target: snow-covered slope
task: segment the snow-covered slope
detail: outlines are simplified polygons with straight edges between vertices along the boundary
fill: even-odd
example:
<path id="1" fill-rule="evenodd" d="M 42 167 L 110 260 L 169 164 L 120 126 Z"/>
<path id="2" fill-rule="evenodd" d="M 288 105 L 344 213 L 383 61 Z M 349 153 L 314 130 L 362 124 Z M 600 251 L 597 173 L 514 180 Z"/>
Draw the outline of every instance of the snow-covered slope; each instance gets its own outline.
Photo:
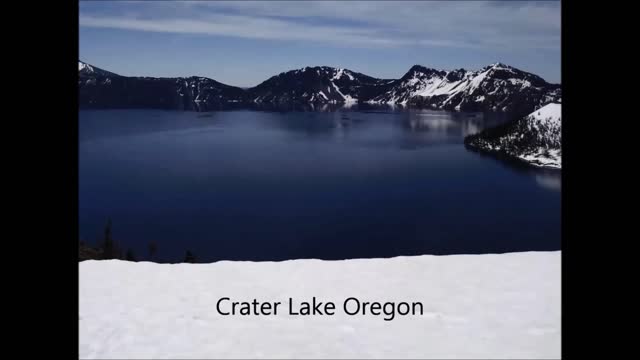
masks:
<path id="1" fill-rule="evenodd" d="M 92 71 L 93 69 L 90 65 L 85 63 L 81 61 L 79 61 L 79 71 L 81 71 L 81 72 L 86 69 L 89 71 Z"/>
<path id="2" fill-rule="evenodd" d="M 512 122 L 500 127 L 485 130 L 480 133 L 465 138 L 465 143 L 468 147 L 483 151 L 501 154 L 516 158 L 536 166 L 561 169 L 561 104 L 551 103 L 540 108 L 522 119 Z"/>
<path id="3" fill-rule="evenodd" d="M 471 111 L 487 110 L 508 111 L 530 111 L 536 106 L 540 106 L 553 101 L 557 102 L 561 101 L 561 90 L 559 85 L 549 84 L 538 76 L 501 63 L 495 63 L 477 71 L 470 71 L 462 69 L 447 71 L 431 69 L 416 65 L 389 90 L 369 100 L 368 103 L 385 103 L 418 105 L 440 109 Z"/>
<path id="4" fill-rule="evenodd" d="M 91 65 L 82 61 L 79 61 L 79 76 L 82 77 L 100 76 L 107 77 L 115 77 L 120 76 L 116 74 L 102 69 Z"/>
<path id="5" fill-rule="evenodd" d="M 339 261 L 301 260 L 281 262 L 222 262 L 210 264 L 163 264 L 111 261 L 87 261 L 79 263 L 79 358 L 560 358 L 561 320 L 561 252 L 529 252 L 502 254 L 400 257 L 389 259 L 366 259 Z M 422 302 L 424 312 L 417 316 L 396 316 L 392 321 L 384 321 L 383 316 L 361 315 L 348 316 L 342 310 L 343 300 L 353 296 L 362 301 Z M 216 312 L 216 302 L 223 296 L 235 301 L 282 301 L 283 307 L 278 315 L 222 316 Z M 310 301 L 314 295 L 320 301 L 335 301 L 336 313 L 332 316 L 288 316 L 287 300 L 292 297 L 297 306 L 302 301 Z"/>

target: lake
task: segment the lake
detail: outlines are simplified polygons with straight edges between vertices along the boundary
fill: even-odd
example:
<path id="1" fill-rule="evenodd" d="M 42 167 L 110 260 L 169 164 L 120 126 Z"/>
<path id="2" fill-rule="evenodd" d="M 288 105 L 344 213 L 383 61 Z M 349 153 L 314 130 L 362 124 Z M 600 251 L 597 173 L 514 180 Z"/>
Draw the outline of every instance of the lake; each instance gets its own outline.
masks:
<path id="1" fill-rule="evenodd" d="M 355 106 L 342 108 L 289 110 L 237 109 L 203 113 L 153 110 L 79 110 L 79 239 L 94 245 L 102 238 L 107 218 L 112 220 L 113 239 L 123 247 L 133 249 L 138 259 L 147 260 L 149 242 L 157 243 L 157 261 L 180 262 L 188 248 L 201 261 L 234 260 L 339 259 L 431 254 L 467 254 L 559 250 L 561 221 L 560 172 L 532 169 L 467 150 L 462 137 L 506 121 L 506 113 L 466 113 L 378 107 Z"/>

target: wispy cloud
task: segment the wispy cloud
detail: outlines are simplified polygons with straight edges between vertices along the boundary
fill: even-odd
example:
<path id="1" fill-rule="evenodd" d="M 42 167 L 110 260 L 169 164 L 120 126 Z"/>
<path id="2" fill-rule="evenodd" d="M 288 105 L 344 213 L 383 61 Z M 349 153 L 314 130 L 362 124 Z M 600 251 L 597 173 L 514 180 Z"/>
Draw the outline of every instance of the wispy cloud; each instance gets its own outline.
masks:
<path id="1" fill-rule="evenodd" d="M 297 24 L 293 22 L 264 18 L 245 16 L 211 14 L 206 20 L 200 19 L 178 18 L 156 19 L 147 19 L 104 16 L 83 15 L 79 18 L 81 26 L 160 32 L 213 35 L 257 39 L 280 40 L 298 40 L 328 42 L 339 44 L 373 46 L 398 46 L 405 43 L 396 39 L 383 36 L 374 36 L 371 31 L 355 28 L 335 26 L 322 26 Z"/>
<path id="2" fill-rule="evenodd" d="M 197 2 L 115 2 L 108 4 L 81 3 L 80 25 L 84 27 L 110 28 L 143 31 L 220 36 L 254 39 L 289 41 L 310 41 L 338 45 L 366 47 L 402 47 L 413 46 L 499 49 L 512 48 L 539 48 L 560 49 L 560 18 L 559 3 L 553 2 L 468 2 L 421 2 L 387 1 L 364 2 L 304 1 L 299 2 L 281 1 Z"/>

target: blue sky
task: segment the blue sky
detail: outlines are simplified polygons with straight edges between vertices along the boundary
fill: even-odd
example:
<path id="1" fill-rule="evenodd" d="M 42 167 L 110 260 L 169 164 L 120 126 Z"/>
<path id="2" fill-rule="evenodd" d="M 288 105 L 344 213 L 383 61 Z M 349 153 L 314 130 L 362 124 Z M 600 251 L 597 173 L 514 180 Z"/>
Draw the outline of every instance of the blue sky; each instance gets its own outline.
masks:
<path id="1" fill-rule="evenodd" d="M 561 54 L 560 43 L 560 2 L 551 1 L 291 1 L 80 1 L 80 59 L 94 65 L 123 75 L 158 76 L 165 77 L 199 75 L 235 86 L 253 86 L 281 72 L 306 66 L 326 65 L 346 68 L 379 78 L 399 78 L 414 64 L 441 69 L 475 69 L 499 61 L 539 75 L 551 82 L 559 83 Z"/>

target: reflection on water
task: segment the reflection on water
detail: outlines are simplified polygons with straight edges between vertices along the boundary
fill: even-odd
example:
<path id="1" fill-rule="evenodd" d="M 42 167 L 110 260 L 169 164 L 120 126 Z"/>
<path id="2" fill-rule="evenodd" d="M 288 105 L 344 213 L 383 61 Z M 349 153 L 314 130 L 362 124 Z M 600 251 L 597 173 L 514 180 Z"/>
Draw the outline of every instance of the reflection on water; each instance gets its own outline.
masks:
<path id="1" fill-rule="evenodd" d="M 561 191 L 561 171 L 551 171 L 549 172 L 544 172 L 537 174 L 535 178 L 537 183 L 542 187 L 557 191 Z"/>
<path id="2" fill-rule="evenodd" d="M 262 123 L 262 126 L 304 134 L 310 137 L 342 138 L 349 134 L 352 143 L 368 146 L 396 146 L 403 149 L 437 145 L 462 143 L 465 136 L 476 133 L 485 128 L 499 125 L 509 119 L 509 114 L 501 113 L 465 113 L 429 110 L 418 110 L 401 107 L 362 105 L 353 105 L 348 107 L 332 104 L 320 107 L 312 105 L 287 107 L 296 111 L 287 111 L 280 107 L 265 107 L 270 110 L 278 109 L 278 115 L 265 116 L 269 111 L 261 113 L 260 117 L 271 119 Z M 322 110 L 313 112 L 311 109 Z"/>
<path id="3" fill-rule="evenodd" d="M 558 250 L 560 235 L 560 172 L 545 172 L 469 151 L 463 145 L 463 137 L 507 120 L 507 113 L 465 113 L 356 105 L 348 107 L 329 104 L 291 109 L 261 107 L 202 112 L 133 110 L 79 111 L 79 179 L 80 235 L 90 243 L 100 238 L 107 218 L 113 219 L 113 235 L 140 255 L 146 253 L 149 240 L 157 242 L 163 262 L 183 258 L 186 247 L 203 260 L 279 260 L 299 258 L 336 259 L 406 255 Z"/>
<path id="4" fill-rule="evenodd" d="M 418 112 L 412 112 L 405 123 L 407 128 L 414 132 L 422 131 L 427 132 L 449 134 L 455 134 L 459 135 L 463 138 L 469 135 L 475 134 L 485 128 L 495 126 L 504 121 L 503 117 L 497 116 L 493 116 L 481 114 L 473 116 L 468 116 L 447 112 L 443 113 L 429 112 L 420 113 Z"/>
<path id="5" fill-rule="evenodd" d="M 381 112 L 404 111 L 408 110 L 408 108 L 389 104 L 377 105 L 367 104 L 350 103 L 346 104 L 280 104 L 276 105 L 272 104 L 262 104 L 252 105 L 252 110 L 267 111 L 277 109 L 285 111 L 303 111 L 326 112 L 342 112 L 347 111 L 370 112 Z"/>
<path id="6" fill-rule="evenodd" d="M 495 126 L 508 120 L 510 114 L 500 113 L 465 113 L 441 111 L 409 109 L 402 106 L 380 106 L 351 104 L 347 105 L 331 104 L 278 105 L 254 104 L 248 109 L 244 107 L 224 107 L 224 111 L 192 112 L 133 110 L 102 110 L 98 112 L 84 111 L 85 116 L 81 123 L 80 142 L 93 138 L 139 134 L 157 131 L 169 131 L 187 128 L 199 128 L 216 126 L 229 121 L 238 122 L 260 120 L 259 126 L 300 133 L 314 137 L 341 137 L 347 132 L 358 131 L 357 139 L 375 141 L 379 138 L 390 140 L 395 137 L 397 144 L 409 142 L 426 145 L 460 143 L 465 136 L 476 133 L 485 128 Z"/>

